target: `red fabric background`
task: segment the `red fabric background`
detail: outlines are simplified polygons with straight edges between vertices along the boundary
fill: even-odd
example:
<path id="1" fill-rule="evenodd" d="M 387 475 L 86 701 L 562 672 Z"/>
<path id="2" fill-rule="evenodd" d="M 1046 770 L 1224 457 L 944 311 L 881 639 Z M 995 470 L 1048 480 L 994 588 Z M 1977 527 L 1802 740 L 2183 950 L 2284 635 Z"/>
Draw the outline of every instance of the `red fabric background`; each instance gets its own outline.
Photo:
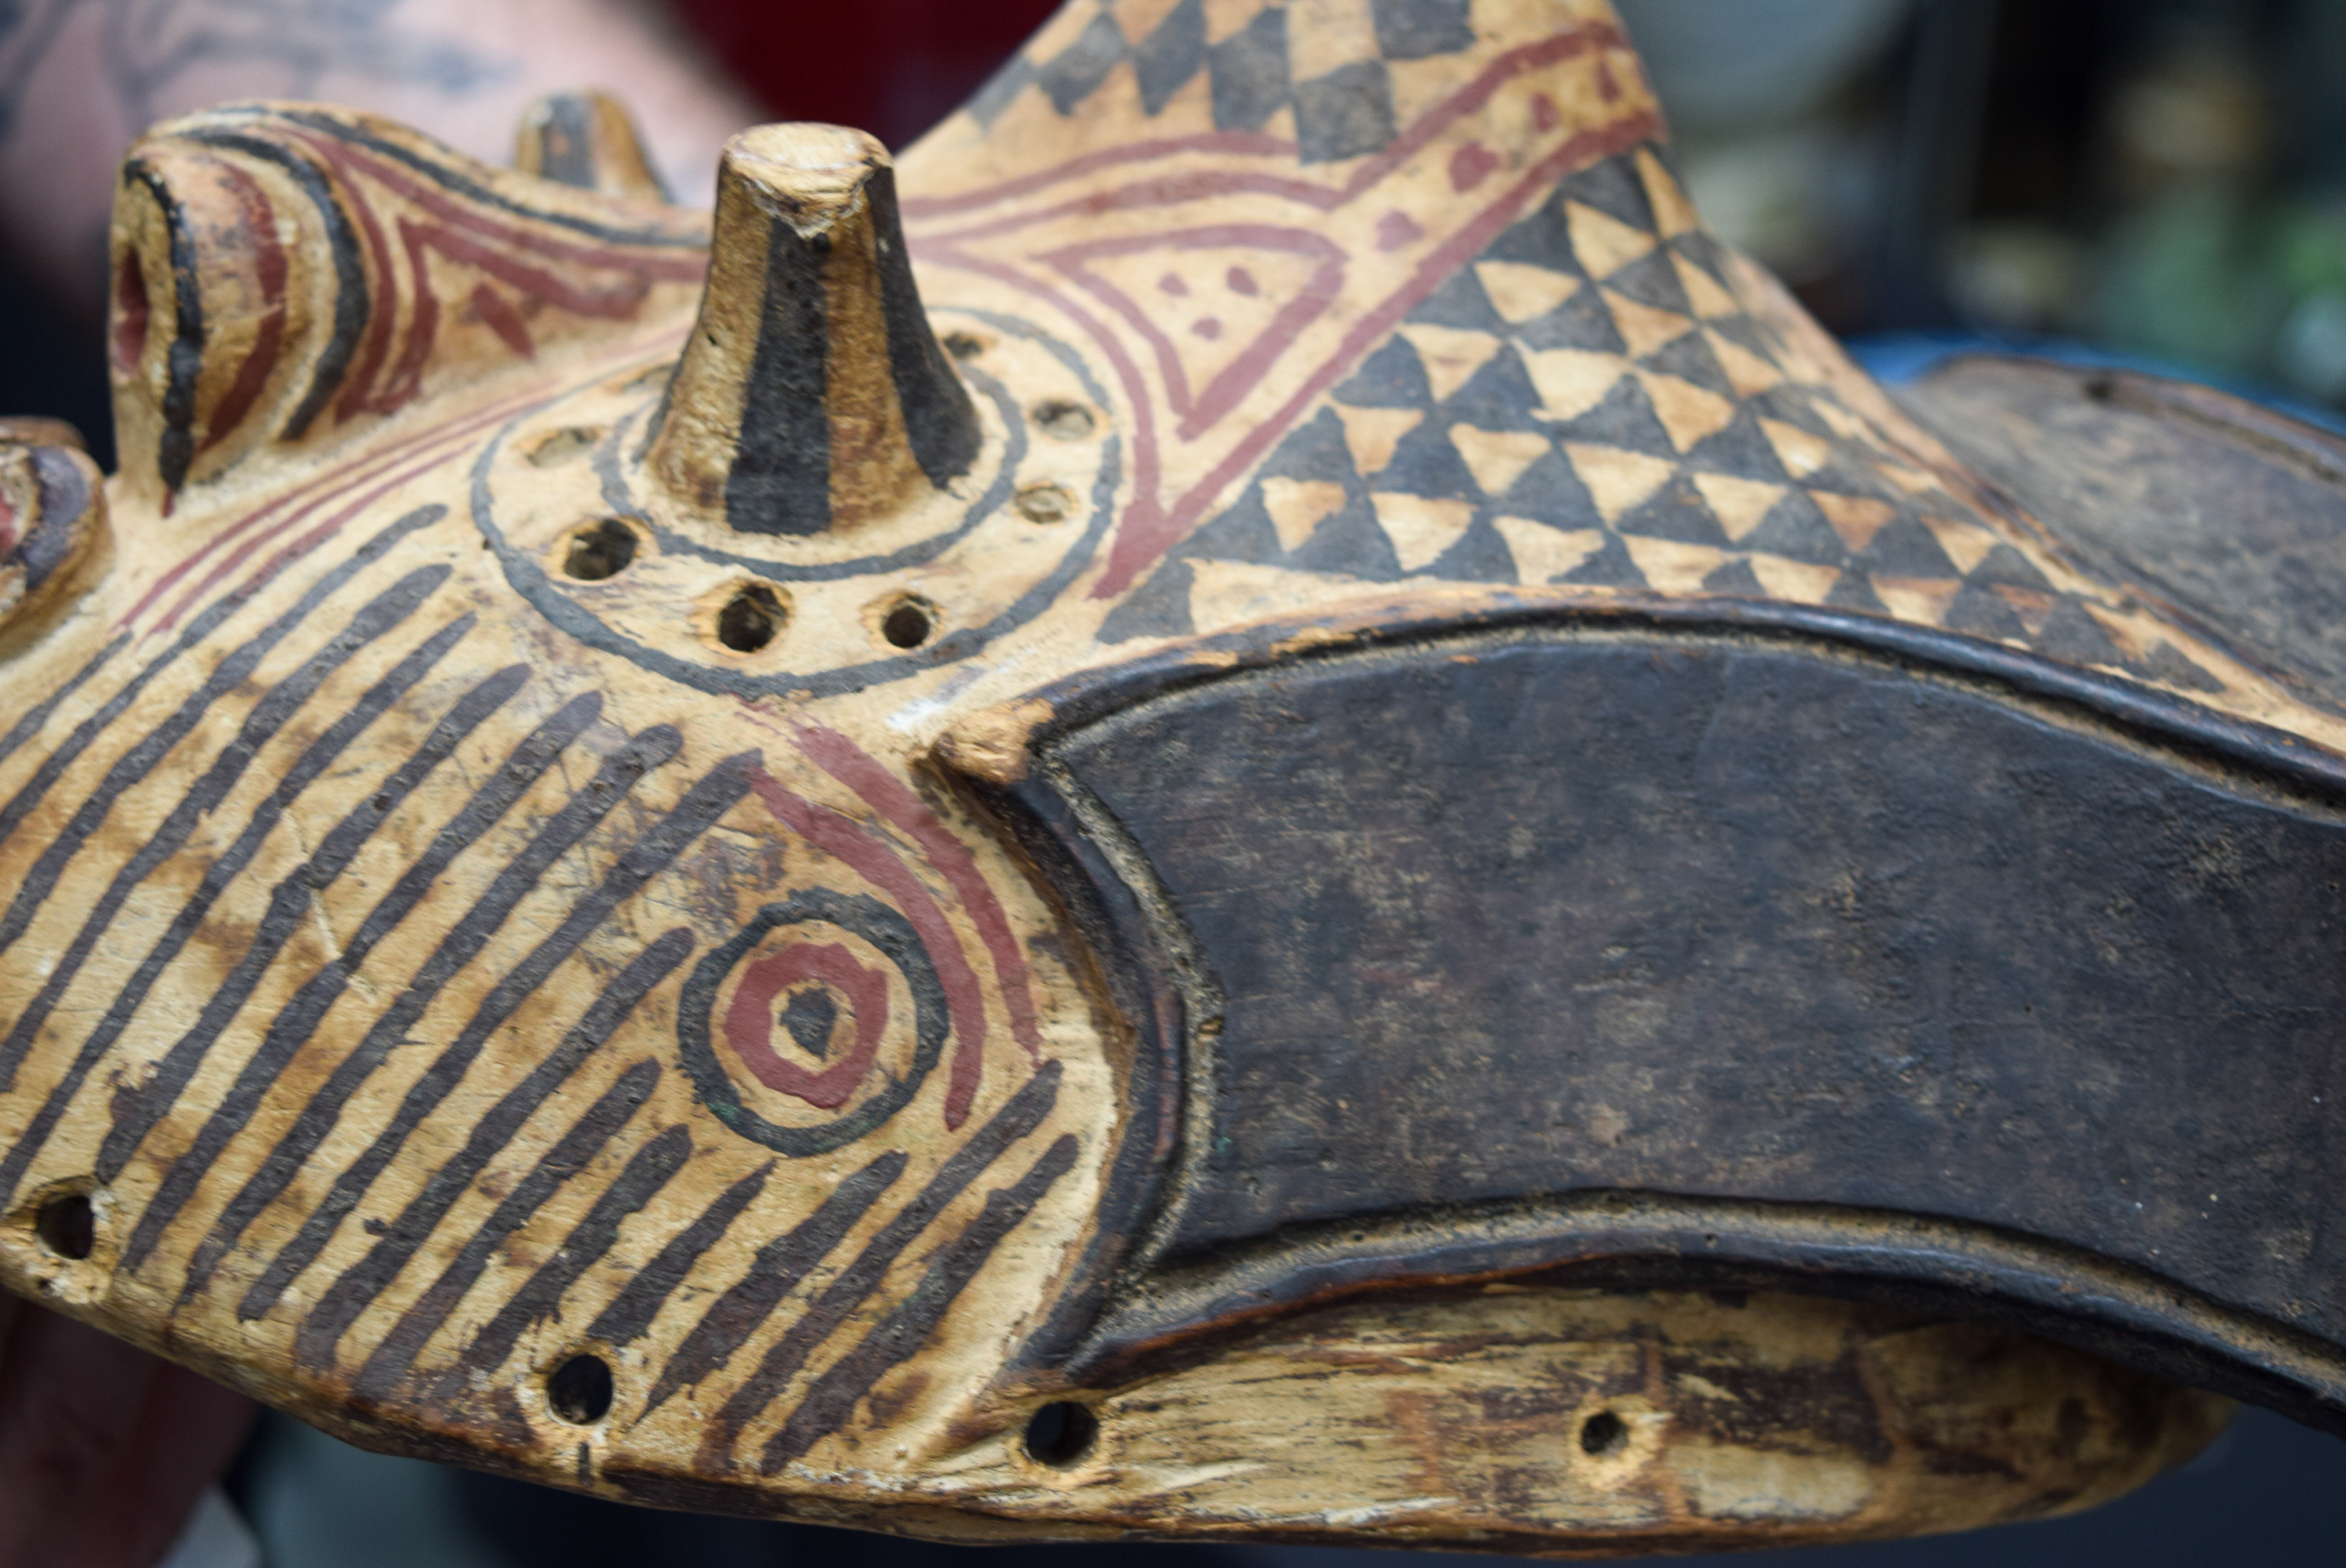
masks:
<path id="1" fill-rule="evenodd" d="M 872 131 L 892 148 L 901 148 L 959 104 L 1056 8 L 1056 0 L 672 0 L 678 14 L 704 37 L 724 64 L 780 118 L 842 123 Z"/>

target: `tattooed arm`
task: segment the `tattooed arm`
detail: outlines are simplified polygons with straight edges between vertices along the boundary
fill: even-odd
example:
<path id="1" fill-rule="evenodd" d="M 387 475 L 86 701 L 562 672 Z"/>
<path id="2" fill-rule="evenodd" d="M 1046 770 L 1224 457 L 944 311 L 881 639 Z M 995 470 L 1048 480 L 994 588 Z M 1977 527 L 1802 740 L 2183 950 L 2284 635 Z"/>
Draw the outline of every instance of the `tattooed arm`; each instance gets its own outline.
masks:
<path id="1" fill-rule="evenodd" d="M 599 87 L 615 91 L 640 118 L 655 158 L 681 200 L 706 201 L 722 139 L 759 115 L 653 13 L 628 0 L 0 0 L 0 239 L 76 303 L 93 311 L 101 294 L 105 227 L 117 160 L 136 134 L 156 120 L 230 98 L 311 97 L 365 107 L 410 122 L 478 157 L 506 159 L 521 108 L 542 92 Z"/>

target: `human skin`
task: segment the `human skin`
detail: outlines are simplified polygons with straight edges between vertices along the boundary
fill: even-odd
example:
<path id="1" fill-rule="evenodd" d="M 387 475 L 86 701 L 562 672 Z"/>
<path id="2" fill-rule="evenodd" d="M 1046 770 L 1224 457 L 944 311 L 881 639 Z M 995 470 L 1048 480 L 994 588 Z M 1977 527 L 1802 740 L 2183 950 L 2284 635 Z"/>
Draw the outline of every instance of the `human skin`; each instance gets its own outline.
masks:
<path id="1" fill-rule="evenodd" d="M 216 1478 L 250 1428 L 255 1411 L 250 1400 L 89 1328 L 12 1298 L 0 1297 L 0 1563 L 57 1568 L 150 1568 L 172 1545 L 202 1492 Z"/>
<path id="2" fill-rule="evenodd" d="M 657 165 L 681 202 L 704 206 L 711 197 L 717 157 L 727 137 L 762 117 L 660 13 L 628 0 L 0 0 L 0 239 L 70 308 L 93 319 L 102 305 L 106 229 L 119 158 L 138 133 L 156 121 L 234 98 L 318 99 L 372 110 L 421 127 L 470 155 L 498 162 L 508 159 L 520 111 L 542 93 L 598 87 L 616 93 L 638 118 Z"/>

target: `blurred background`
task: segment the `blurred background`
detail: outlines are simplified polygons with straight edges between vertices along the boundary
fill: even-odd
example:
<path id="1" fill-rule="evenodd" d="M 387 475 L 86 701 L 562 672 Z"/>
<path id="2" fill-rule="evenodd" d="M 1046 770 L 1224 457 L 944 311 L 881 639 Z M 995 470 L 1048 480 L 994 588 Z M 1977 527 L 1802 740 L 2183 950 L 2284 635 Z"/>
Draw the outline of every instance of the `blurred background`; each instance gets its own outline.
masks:
<path id="1" fill-rule="evenodd" d="M 1904 380 L 1953 351 L 1986 346 L 2121 362 L 2203 379 L 2346 428 L 2346 0 L 1618 0 L 1672 118 L 1687 181 L 1714 229 L 1768 265 L 1884 380 Z M 1316 1549 L 1109 1546 L 960 1550 L 797 1526 L 658 1515 L 366 1453 L 273 1416 L 239 1464 L 230 1489 L 271 1568 L 1382 1568 L 1397 1559 Z M 2191 1466 L 2097 1513 L 1967 1536 L 1772 1556 L 1784 1568 L 1948 1568 L 1976 1563 L 2191 1568 L 2346 1562 L 2346 1444 L 2249 1410 L 2229 1437 Z M 1054 6 L 1050 0 L 672 0 L 674 10 L 778 117 L 860 124 L 901 148 L 966 97 Z M 42 311 L 0 311 L 0 409 L 65 416 L 101 441 L 107 420 L 96 331 Z M 1468 1559 L 1416 1558 L 1422 1568 L 1457 1568 Z M 0 256 L 0 286 L 23 293 Z"/>

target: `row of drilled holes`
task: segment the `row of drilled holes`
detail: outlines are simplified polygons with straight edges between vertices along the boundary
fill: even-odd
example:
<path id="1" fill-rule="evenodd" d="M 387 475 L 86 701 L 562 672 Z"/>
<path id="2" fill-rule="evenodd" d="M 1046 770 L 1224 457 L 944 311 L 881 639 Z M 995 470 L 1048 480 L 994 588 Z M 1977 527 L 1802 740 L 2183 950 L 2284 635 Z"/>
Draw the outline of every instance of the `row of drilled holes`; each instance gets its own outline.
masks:
<path id="1" fill-rule="evenodd" d="M 766 584 L 743 584 L 717 613 L 714 630 L 719 642 L 731 651 L 752 654 L 770 645 L 787 622 L 789 613 L 779 594 Z M 566 575 L 578 581 L 602 581 L 616 575 L 631 563 L 638 548 L 635 532 L 617 518 L 607 518 L 578 531 L 571 539 L 563 567 Z M 892 647 L 908 650 L 921 647 L 933 637 L 936 617 L 932 606 L 909 595 L 888 609 L 881 619 L 881 634 Z"/>
<path id="2" fill-rule="evenodd" d="M 1055 1401 L 1036 1410 L 1023 1434 L 1026 1452 L 1036 1461 L 1057 1469 L 1080 1464 L 1096 1444 L 1099 1430 L 1097 1418 L 1088 1406 L 1072 1401 Z M 565 1359 L 549 1375 L 545 1385 L 548 1407 L 560 1420 L 574 1425 L 591 1426 L 607 1417 L 616 1396 L 611 1367 L 599 1357 L 586 1353 Z M 42 1206 L 36 1215 L 36 1233 L 48 1251 L 72 1261 L 87 1260 L 95 1247 L 95 1215 L 88 1196 L 78 1193 L 59 1196 Z M 1599 1410 L 1585 1419 L 1578 1435 L 1580 1448 L 1594 1458 L 1620 1451 L 1629 1441 L 1628 1425 L 1612 1410 Z"/>
<path id="3" fill-rule="evenodd" d="M 578 1354 L 561 1361 L 547 1377 L 544 1387 L 548 1409 L 559 1419 L 572 1425 L 591 1426 L 606 1419 L 614 1402 L 616 1389 L 610 1364 L 594 1354 Z M 1097 1420 L 1087 1406 L 1063 1401 L 1044 1405 L 1032 1416 L 1024 1436 L 1027 1453 L 1039 1462 L 1062 1469 L 1080 1462 L 1093 1448 L 1098 1433 Z M 35 1214 L 35 1232 L 41 1244 L 54 1255 L 69 1261 L 86 1261 L 96 1249 L 96 1217 L 90 1198 L 82 1193 L 66 1193 L 49 1199 Z"/>

